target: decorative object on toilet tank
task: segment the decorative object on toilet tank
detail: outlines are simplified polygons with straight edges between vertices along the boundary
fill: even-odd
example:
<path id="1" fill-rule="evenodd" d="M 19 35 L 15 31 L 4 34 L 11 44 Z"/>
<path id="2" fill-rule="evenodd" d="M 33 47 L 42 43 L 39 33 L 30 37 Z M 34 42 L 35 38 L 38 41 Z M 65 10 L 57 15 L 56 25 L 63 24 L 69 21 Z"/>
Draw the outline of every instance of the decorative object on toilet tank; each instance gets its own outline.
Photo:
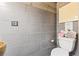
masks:
<path id="1" fill-rule="evenodd" d="M 18 26 L 18 21 L 11 21 L 11 26 Z"/>
<path id="2" fill-rule="evenodd" d="M 2 40 L 0 40 L 0 56 L 3 56 L 5 52 L 6 48 L 6 42 L 5 42 Z"/>

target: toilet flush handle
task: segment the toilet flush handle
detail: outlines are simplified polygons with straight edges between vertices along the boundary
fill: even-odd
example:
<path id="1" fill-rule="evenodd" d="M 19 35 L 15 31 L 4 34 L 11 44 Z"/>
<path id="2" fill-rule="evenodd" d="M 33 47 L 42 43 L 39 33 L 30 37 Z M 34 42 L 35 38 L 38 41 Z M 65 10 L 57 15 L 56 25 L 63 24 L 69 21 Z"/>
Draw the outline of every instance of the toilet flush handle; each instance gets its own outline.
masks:
<path id="1" fill-rule="evenodd" d="M 54 42 L 54 40 L 51 40 L 51 42 Z"/>

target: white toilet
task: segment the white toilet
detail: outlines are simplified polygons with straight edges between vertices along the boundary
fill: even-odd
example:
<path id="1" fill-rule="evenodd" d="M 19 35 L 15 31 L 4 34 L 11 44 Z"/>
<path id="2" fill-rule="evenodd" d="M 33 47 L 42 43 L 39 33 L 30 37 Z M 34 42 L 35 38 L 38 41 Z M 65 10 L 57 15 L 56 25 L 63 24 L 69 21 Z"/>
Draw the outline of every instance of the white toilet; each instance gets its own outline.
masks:
<path id="1" fill-rule="evenodd" d="M 51 55 L 52 56 L 69 56 L 69 52 L 73 51 L 74 47 L 75 47 L 75 43 L 76 39 L 72 38 L 68 38 L 62 37 L 63 38 L 58 38 L 57 42 L 58 41 L 57 45 L 58 43 L 58 47 L 53 49 L 52 48 Z"/>

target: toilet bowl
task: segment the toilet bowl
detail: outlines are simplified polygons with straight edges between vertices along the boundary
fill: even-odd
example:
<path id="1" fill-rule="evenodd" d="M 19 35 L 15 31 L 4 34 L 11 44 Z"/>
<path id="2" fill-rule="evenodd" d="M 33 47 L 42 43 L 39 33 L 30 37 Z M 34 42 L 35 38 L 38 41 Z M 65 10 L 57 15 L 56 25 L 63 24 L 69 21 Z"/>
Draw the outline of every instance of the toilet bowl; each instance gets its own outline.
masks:
<path id="1" fill-rule="evenodd" d="M 73 51 L 75 44 L 76 39 L 72 38 L 68 38 L 62 37 L 58 39 L 58 47 L 53 49 L 52 48 L 51 55 L 52 56 L 69 56 L 69 52 Z"/>
<path id="2" fill-rule="evenodd" d="M 62 48 L 56 48 L 52 50 L 51 55 L 52 56 L 69 56 L 69 52 L 66 50 Z"/>

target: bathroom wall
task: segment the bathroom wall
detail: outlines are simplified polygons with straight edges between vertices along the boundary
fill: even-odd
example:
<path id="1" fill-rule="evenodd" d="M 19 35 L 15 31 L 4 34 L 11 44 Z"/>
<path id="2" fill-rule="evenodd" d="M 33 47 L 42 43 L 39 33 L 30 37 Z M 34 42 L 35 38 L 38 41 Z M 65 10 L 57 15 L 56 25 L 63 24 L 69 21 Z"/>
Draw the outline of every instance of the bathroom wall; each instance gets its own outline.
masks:
<path id="1" fill-rule="evenodd" d="M 30 6 L 26 6 L 25 4 L 21 3 L 7 3 L 3 5 L 0 5 L 0 39 L 5 41 L 7 45 L 6 51 L 5 54 L 7 56 L 29 56 L 33 55 L 42 56 L 50 55 L 50 53 L 52 49 L 54 46 L 55 45 L 51 43 L 50 40 L 55 40 L 56 38 L 56 18 L 55 14 L 50 12 L 35 8 L 34 8 Z M 11 26 L 11 21 L 18 21 L 18 26 Z"/>
<path id="2" fill-rule="evenodd" d="M 59 23 L 59 9 L 60 7 L 58 6 L 62 3 L 58 4 L 60 3 L 57 3 L 57 18 L 56 23 L 57 21 L 56 26 L 57 24 L 56 28 L 57 28 L 56 34 L 60 32 L 60 31 L 65 29 L 64 25 L 65 27 L 64 23 Z M 65 4 L 64 1 L 63 4 Z"/>
<path id="3" fill-rule="evenodd" d="M 67 14 L 65 14 L 63 15 L 64 17 L 68 15 L 69 15 L 68 17 L 70 17 L 71 15 L 68 14 L 68 12 L 70 12 L 69 10 L 71 10 L 73 8 L 74 10 L 72 11 L 71 12 L 73 12 L 72 14 L 74 14 L 75 15 L 76 11 L 75 10 L 77 10 L 78 9 L 78 3 L 62 2 L 61 3 L 57 3 L 57 6 L 60 6 L 60 7 L 57 7 L 57 28 L 58 28 L 57 32 L 59 32 L 62 29 L 63 30 L 66 28 L 64 27 L 65 25 L 63 20 L 65 20 L 65 19 L 62 20 L 61 18 L 62 18 L 62 15 L 60 15 L 60 14 L 63 14 L 61 13 L 62 11 L 64 12 L 67 11 L 66 13 L 67 13 Z M 69 20 L 72 20 L 73 21 L 73 29 L 74 31 L 78 32 L 78 22 L 72 17 L 73 19 L 69 18 Z M 60 12 L 59 9 L 63 9 Z M 66 19 L 66 22 L 68 19 Z M 61 20 L 59 21 L 59 19 Z M 61 22 L 60 24 L 59 22 Z M 69 9 L 69 8 L 71 8 Z M 66 10 L 66 9 L 68 9 Z M 77 12 L 77 13 L 79 13 Z M 64 6 L 63 5 L 64 5 Z M 73 6 L 74 5 L 74 6 Z M 76 7 L 77 6 L 77 7 Z M 75 8 L 75 9 L 74 8 Z M 67 10 L 68 10 L 68 11 Z M 74 11 L 74 12 L 73 12 Z M 60 13 L 60 14 L 59 14 Z M 71 14 L 71 13 L 70 13 Z M 60 17 L 61 16 L 61 17 Z M 62 22 L 63 21 L 63 22 Z"/>

